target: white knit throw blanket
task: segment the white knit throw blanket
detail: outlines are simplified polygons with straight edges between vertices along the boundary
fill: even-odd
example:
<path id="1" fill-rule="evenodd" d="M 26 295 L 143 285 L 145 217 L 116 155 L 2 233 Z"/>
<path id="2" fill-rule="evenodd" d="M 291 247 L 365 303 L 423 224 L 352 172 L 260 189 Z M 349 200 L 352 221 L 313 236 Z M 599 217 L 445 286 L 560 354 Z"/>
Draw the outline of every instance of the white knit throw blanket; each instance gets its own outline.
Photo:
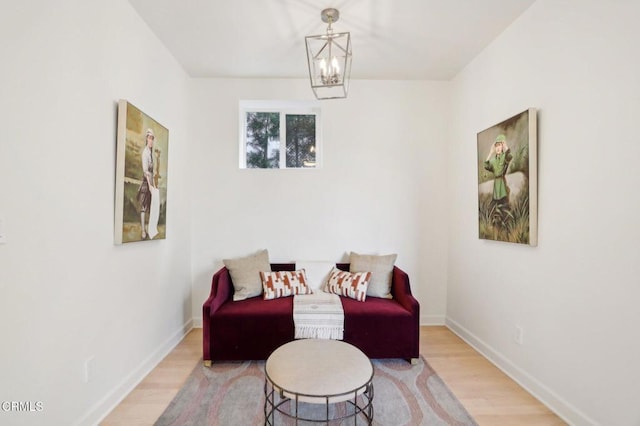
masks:
<path id="1" fill-rule="evenodd" d="M 321 292 L 308 295 L 295 295 L 293 303 L 293 316 L 295 327 L 295 338 L 299 339 L 309 338 L 343 340 L 344 327 L 344 314 L 339 295 Z"/>

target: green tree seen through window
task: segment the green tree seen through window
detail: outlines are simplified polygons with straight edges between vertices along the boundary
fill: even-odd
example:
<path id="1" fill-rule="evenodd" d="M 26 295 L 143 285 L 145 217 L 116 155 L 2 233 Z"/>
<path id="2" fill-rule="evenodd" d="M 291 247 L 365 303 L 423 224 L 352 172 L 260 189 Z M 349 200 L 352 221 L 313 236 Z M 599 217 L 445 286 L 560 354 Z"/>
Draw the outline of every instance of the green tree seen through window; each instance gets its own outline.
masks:
<path id="1" fill-rule="evenodd" d="M 280 115 L 276 112 L 247 112 L 246 121 L 246 168 L 279 168 L 279 139 Z M 269 146 L 276 142 L 276 147 Z"/>
<path id="2" fill-rule="evenodd" d="M 316 159 L 316 128 L 315 115 L 300 115 L 286 114 L 286 167 L 298 168 L 307 167 L 315 167 Z"/>

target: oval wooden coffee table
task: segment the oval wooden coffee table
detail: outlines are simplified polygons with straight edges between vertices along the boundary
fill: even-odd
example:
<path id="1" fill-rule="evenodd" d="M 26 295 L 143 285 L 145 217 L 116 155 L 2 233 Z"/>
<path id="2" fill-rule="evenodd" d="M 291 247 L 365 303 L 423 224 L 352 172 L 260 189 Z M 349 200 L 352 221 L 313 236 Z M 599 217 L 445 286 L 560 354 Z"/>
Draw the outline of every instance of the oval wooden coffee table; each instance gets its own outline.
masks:
<path id="1" fill-rule="evenodd" d="M 350 418 L 357 424 L 359 415 L 371 426 L 373 418 L 373 366 L 370 360 L 356 347 L 342 341 L 317 339 L 303 339 L 288 343 L 278 348 L 268 358 L 265 365 L 265 425 L 274 426 L 277 414 L 304 422 L 325 423 Z M 333 409 L 334 413 L 330 417 L 330 406 L 344 401 L 344 410 Z"/>

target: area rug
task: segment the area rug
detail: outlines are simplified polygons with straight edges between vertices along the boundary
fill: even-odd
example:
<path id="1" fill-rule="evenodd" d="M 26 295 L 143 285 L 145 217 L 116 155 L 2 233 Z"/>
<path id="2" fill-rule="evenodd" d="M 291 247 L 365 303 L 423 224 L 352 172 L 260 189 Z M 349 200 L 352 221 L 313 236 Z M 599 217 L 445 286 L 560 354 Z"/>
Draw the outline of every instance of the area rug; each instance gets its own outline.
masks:
<path id="1" fill-rule="evenodd" d="M 264 424 L 264 361 L 218 362 L 208 368 L 199 363 L 193 371 L 182 388 L 155 424 L 159 426 L 213 425 L 226 426 L 251 426 Z M 422 356 L 415 366 L 404 360 L 373 360 L 374 370 L 373 384 L 374 388 L 374 425 L 394 426 L 405 425 L 476 425 L 476 423 Z M 287 418 L 281 418 L 275 424 L 287 425 L 296 423 Z M 357 424 L 365 424 L 364 419 L 358 419 Z M 346 424 L 355 424 L 352 419 Z"/>

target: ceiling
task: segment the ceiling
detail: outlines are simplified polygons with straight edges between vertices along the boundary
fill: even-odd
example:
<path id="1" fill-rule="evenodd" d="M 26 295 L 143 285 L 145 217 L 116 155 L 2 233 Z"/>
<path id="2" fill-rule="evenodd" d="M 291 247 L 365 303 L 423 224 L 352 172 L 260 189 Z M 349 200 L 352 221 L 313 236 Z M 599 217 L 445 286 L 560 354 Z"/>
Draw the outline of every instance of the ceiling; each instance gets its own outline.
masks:
<path id="1" fill-rule="evenodd" d="M 332 26 L 336 32 L 350 31 L 353 47 L 352 79 L 409 79 L 450 80 L 536 0 L 335 0 L 331 1 L 295 0 L 129 0 L 143 19 L 192 77 L 289 78 L 308 77 L 304 36 L 324 33 L 327 27 L 320 19 L 321 9 L 334 7 L 340 10 L 340 20 Z"/>

